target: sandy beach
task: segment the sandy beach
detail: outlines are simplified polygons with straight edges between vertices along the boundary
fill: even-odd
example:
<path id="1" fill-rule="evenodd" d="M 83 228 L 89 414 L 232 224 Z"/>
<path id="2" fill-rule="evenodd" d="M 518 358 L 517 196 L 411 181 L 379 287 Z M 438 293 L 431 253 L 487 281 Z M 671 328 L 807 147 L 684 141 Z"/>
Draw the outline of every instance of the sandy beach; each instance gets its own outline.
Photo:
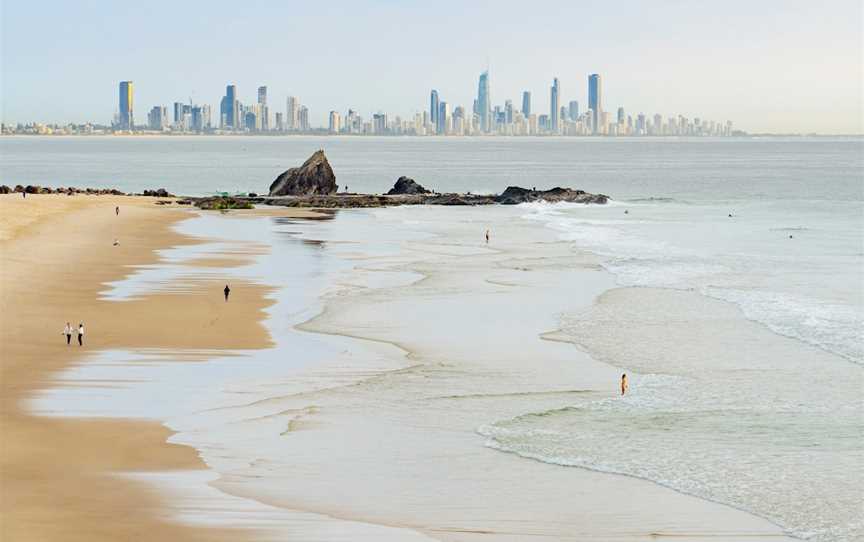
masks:
<path id="1" fill-rule="evenodd" d="M 2 267 L 0 273 L 2 300 L 2 394 L 2 474 L 2 516 L 0 530 L 3 540 L 233 540 L 238 536 L 223 529 L 194 529 L 165 521 L 158 495 L 149 487 L 113 476 L 113 472 L 199 469 L 204 466 L 194 449 L 166 443 L 172 433 L 159 423 L 114 419 L 61 419 L 32 416 L 22 410 L 22 399 L 50 382 L 52 374 L 96 350 L 123 347 L 236 349 L 265 348 L 271 343 L 260 322 L 267 288 L 233 281 L 234 294 L 229 305 L 222 300 L 221 283 L 201 281 L 182 293 L 154 295 L 126 303 L 111 303 L 99 298 L 104 283 L 123 277 L 133 267 L 157 261 L 156 249 L 196 242 L 172 232 L 172 225 L 190 214 L 188 210 L 155 206 L 150 198 L 30 195 L 25 199 L 18 194 L 0 197 Z M 85 322 L 85 347 L 67 346 L 62 332 L 65 322 Z"/>
<path id="2" fill-rule="evenodd" d="M 9 232 L 3 243 L 2 536 L 11 540 L 367 540 L 371 541 L 718 540 L 733 542 L 789 539 L 778 525 L 734 507 L 685 494 L 645 479 L 561 464 L 506 448 L 510 425 L 595 404 L 616 404 L 617 359 L 595 360 L 560 333 L 563 315 L 585 314 L 616 283 L 591 254 L 575 253 L 550 230 L 517 221 L 523 209 L 399 209 L 341 212 L 326 221 L 305 220 L 315 213 L 280 209 L 222 214 L 159 206 L 144 198 L 40 196 L 26 199 L 0 199 Z M 61 332 L 66 321 L 86 323 L 85 347 L 67 346 Z M 755 326 L 730 310 L 722 316 L 729 326 Z M 230 280 L 232 295 L 226 304 L 220 290 Z M 493 237 L 487 245 L 479 234 L 491 225 Z M 775 340 L 753 327 L 761 345 Z"/>

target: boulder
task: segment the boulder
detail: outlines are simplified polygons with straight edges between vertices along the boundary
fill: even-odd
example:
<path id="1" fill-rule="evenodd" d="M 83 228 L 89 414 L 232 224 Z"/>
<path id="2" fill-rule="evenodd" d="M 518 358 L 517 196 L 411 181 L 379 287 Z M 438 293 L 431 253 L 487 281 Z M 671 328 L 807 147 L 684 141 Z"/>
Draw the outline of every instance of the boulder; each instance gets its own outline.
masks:
<path id="1" fill-rule="evenodd" d="M 397 180 L 392 189 L 387 192 L 387 195 L 406 195 L 427 194 L 431 192 L 412 179 L 401 175 Z"/>
<path id="2" fill-rule="evenodd" d="M 142 194 L 143 196 L 160 197 L 164 198 L 167 197 L 174 197 L 174 195 L 169 193 L 165 188 L 160 188 L 155 190 L 144 190 Z"/>
<path id="3" fill-rule="evenodd" d="M 277 177 L 270 187 L 269 196 L 302 195 L 328 195 L 338 192 L 335 175 L 325 155 L 323 150 L 318 150 L 299 167 L 289 169 Z"/>
<path id="4" fill-rule="evenodd" d="M 9 186 L 5 185 L 0 185 L 0 194 L 9 194 L 12 190 Z"/>

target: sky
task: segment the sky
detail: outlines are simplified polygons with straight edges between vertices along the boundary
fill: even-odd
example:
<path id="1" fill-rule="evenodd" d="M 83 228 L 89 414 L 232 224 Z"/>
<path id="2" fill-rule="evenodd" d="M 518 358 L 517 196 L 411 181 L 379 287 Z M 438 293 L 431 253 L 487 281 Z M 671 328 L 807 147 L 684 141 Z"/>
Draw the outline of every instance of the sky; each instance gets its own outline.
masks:
<path id="1" fill-rule="evenodd" d="M 437 89 L 446 102 L 471 109 L 480 71 L 490 66 L 492 103 L 502 105 L 509 98 L 520 109 L 522 90 L 532 91 L 534 111 L 549 112 L 549 88 L 555 76 L 561 81 L 561 105 L 577 99 L 583 111 L 587 102 L 587 76 L 599 72 L 603 79 L 603 109 L 614 113 L 620 105 L 629 114 L 679 115 L 732 122 L 747 132 L 864 134 L 862 51 L 864 47 L 864 15 L 861 0 L 662 0 L 404 1 L 388 0 L 307 2 L 243 0 L 117 2 L 101 0 L 0 0 L 0 98 L 3 122 L 110 122 L 118 106 L 118 81 L 134 80 L 136 121 L 143 123 L 150 108 L 179 101 L 211 104 L 216 114 L 227 84 L 236 84 L 241 102 L 253 103 L 259 85 L 267 85 L 271 112 L 284 111 L 286 96 L 296 94 L 309 109 L 312 125 L 325 125 L 328 111 L 354 109 L 366 116 L 379 111 L 410 117 L 428 107 L 430 89 Z"/>

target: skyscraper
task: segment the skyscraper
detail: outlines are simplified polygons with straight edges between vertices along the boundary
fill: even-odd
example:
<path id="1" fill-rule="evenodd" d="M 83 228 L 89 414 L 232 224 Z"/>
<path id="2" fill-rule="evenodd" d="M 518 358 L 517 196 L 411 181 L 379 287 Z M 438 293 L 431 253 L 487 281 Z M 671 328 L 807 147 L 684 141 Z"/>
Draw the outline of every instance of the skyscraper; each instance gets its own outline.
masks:
<path id="1" fill-rule="evenodd" d="M 509 100 L 505 100 L 505 124 L 512 124 L 513 120 L 513 109 L 512 100 L 507 99 Z"/>
<path id="2" fill-rule="evenodd" d="M 579 116 L 579 106 L 578 101 L 570 101 L 568 105 L 568 116 L 571 121 L 576 121 Z"/>
<path id="3" fill-rule="evenodd" d="M 531 115 L 531 91 L 523 91 L 522 98 L 522 111 L 523 115 L 527 118 Z"/>
<path id="4" fill-rule="evenodd" d="M 306 106 L 300 106 L 298 113 L 298 129 L 305 132 L 309 130 L 308 109 Z"/>
<path id="5" fill-rule="evenodd" d="M 300 105 L 299 98 L 295 96 L 289 96 L 286 101 L 286 111 L 285 126 L 288 131 L 300 130 L 300 118 L 299 120 Z"/>
<path id="6" fill-rule="evenodd" d="M 236 95 L 236 85 L 228 85 L 226 88 L 226 93 L 221 102 L 220 107 L 220 112 L 222 120 L 222 129 L 238 130 L 241 124 L 240 120 L 238 102 Z"/>
<path id="7" fill-rule="evenodd" d="M 339 133 L 341 130 L 341 117 L 339 113 L 335 110 L 331 110 L 329 114 L 329 126 L 328 128 L 330 133 Z"/>
<path id="8" fill-rule="evenodd" d="M 121 81 L 119 85 L 119 128 L 123 130 L 130 130 L 134 128 L 133 97 L 133 81 Z"/>
<path id="9" fill-rule="evenodd" d="M 482 132 L 487 133 L 491 131 L 491 99 L 490 90 L 489 75 L 488 70 L 481 73 L 479 78 L 477 104 L 478 113 L 480 120 L 480 127 Z"/>
<path id="10" fill-rule="evenodd" d="M 437 90 L 433 89 L 430 95 L 430 124 L 436 127 L 437 132 L 440 102 L 439 97 Z"/>
<path id="11" fill-rule="evenodd" d="M 599 121 L 602 115 L 602 93 L 601 78 L 599 74 L 590 74 L 588 82 L 588 105 L 592 112 L 592 132 L 596 134 L 599 130 Z"/>
<path id="12" fill-rule="evenodd" d="M 623 107 L 619 107 L 617 111 L 617 123 L 622 124 L 624 123 L 625 119 L 625 111 Z"/>
<path id="13" fill-rule="evenodd" d="M 557 78 L 553 78 L 553 84 L 550 89 L 550 131 L 554 133 L 559 133 L 559 117 L 560 113 L 559 98 L 559 82 Z"/>
<path id="14" fill-rule="evenodd" d="M 439 110 L 437 120 L 437 133 L 440 135 L 448 135 L 450 120 L 451 116 L 450 107 L 448 103 L 442 100 L 439 105 Z"/>
<path id="15" fill-rule="evenodd" d="M 258 86 L 258 99 L 260 122 L 260 129 L 264 131 L 268 131 L 270 127 L 269 124 L 269 109 L 267 105 L 267 86 Z"/>

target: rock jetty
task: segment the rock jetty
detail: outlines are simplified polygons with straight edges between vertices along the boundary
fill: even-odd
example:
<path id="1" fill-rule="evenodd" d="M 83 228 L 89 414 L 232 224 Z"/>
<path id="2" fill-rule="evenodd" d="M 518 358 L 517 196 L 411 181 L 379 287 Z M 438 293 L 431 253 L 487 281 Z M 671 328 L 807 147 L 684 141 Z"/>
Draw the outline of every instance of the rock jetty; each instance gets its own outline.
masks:
<path id="1" fill-rule="evenodd" d="M 439 193 L 429 190 L 413 179 L 403 176 L 399 177 L 393 187 L 385 194 L 369 194 L 339 193 L 335 175 L 323 151 L 318 150 L 299 167 L 284 171 L 271 185 L 268 197 L 251 194 L 245 196 L 190 198 L 187 199 L 202 209 L 221 209 L 242 208 L 246 205 L 261 204 L 275 206 L 314 208 L 361 208 L 403 205 L 431 205 L 464 206 L 501 204 L 510 205 L 535 201 L 583 203 L 588 204 L 605 204 L 609 198 L 602 194 L 593 194 L 580 190 L 558 187 L 548 190 L 537 190 L 511 186 L 499 195 L 480 195 L 468 193 Z"/>

